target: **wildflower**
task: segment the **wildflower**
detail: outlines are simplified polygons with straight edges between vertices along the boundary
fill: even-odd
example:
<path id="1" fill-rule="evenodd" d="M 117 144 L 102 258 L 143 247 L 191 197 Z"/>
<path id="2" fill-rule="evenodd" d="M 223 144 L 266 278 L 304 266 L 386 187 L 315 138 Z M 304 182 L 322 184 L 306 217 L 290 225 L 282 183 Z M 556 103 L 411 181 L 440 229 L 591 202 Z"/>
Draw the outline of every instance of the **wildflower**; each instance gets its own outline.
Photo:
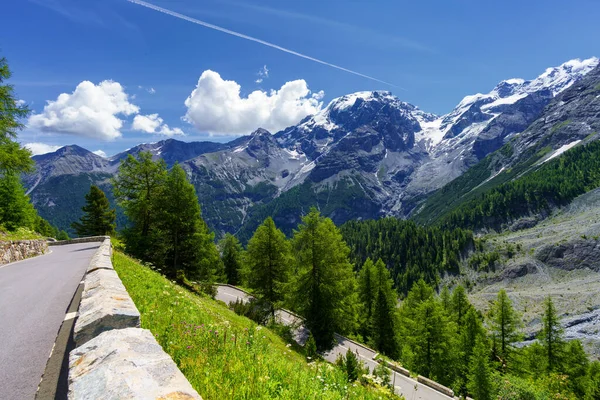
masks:
<path id="1" fill-rule="evenodd" d="M 291 342 L 290 344 L 289 342 L 286 346 L 287 348 L 288 346 L 288 348 L 292 346 Z"/>

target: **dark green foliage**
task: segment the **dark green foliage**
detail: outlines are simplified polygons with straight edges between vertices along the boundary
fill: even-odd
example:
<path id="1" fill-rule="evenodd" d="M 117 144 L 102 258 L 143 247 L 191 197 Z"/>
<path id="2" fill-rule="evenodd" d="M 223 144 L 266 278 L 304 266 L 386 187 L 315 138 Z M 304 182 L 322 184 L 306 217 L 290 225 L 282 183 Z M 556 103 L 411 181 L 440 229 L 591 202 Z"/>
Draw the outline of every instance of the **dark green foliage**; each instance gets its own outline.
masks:
<path id="1" fill-rule="evenodd" d="M 478 339 L 476 343 L 470 362 L 469 371 L 469 376 L 468 389 L 475 399 L 480 400 L 490 400 L 494 398 L 492 384 L 492 371 L 490 366 L 489 353 L 488 347 L 484 340 Z"/>
<path id="2" fill-rule="evenodd" d="M 524 216 L 540 212 L 548 212 L 554 207 L 562 206 L 567 204 L 576 197 L 600 186 L 600 142 L 594 141 L 585 146 L 580 146 L 566 152 L 560 157 L 542 164 L 538 169 L 514 180 L 504 183 L 485 192 L 459 206 L 440 221 L 441 225 L 447 228 L 459 227 L 473 229 L 478 229 L 489 227 L 499 229 L 503 224 Z"/>
<path id="3" fill-rule="evenodd" d="M 341 224 L 350 219 L 362 214 L 373 215 L 377 213 L 379 209 L 375 204 L 371 204 L 363 190 L 356 182 L 362 179 L 357 175 L 340 180 L 332 186 L 315 188 L 311 182 L 305 182 L 281 194 L 267 204 L 253 207 L 247 220 L 237 234 L 241 242 L 245 243 L 251 236 L 254 229 L 267 217 L 272 217 L 278 226 L 286 235 L 290 236 L 293 230 L 301 221 L 302 215 L 313 206 L 317 207 L 324 216 L 333 215 L 335 224 Z"/>
<path id="4" fill-rule="evenodd" d="M 359 317 L 360 332 L 363 338 L 369 338 L 371 334 L 371 326 L 373 311 L 377 297 L 377 286 L 376 284 L 377 276 L 374 265 L 371 259 L 368 257 L 358 274 L 358 299 L 361 307 Z"/>
<path id="5" fill-rule="evenodd" d="M 356 327 L 357 302 L 355 277 L 349 259 L 349 250 L 337 228 L 330 219 L 321 216 L 317 209 L 312 209 L 310 213 L 302 218 L 303 222 L 294 233 L 292 244 L 296 262 L 291 288 L 290 304 L 306 319 L 306 324 L 314 336 L 319 351 L 330 349 L 333 345 L 335 332 L 342 334 L 355 331 Z"/>
<path id="6" fill-rule="evenodd" d="M 110 204 L 104 192 L 96 186 L 92 185 L 88 194 L 85 195 L 86 205 L 82 208 L 83 214 L 79 222 L 75 222 L 71 225 L 79 237 L 92 236 L 113 235 L 115 228 L 116 210 L 110 208 Z"/>
<path id="7" fill-rule="evenodd" d="M 549 296 L 544 303 L 544 314 L 542 320 L 542 330 L 539 335 L 538 338 L 544 349 L 544 353 L 548 373 L 559 371 L 561 370 L 565 345 L 563 335 L 563 330 L 560 324 L 552 299 Z"/>
<path id="8" fill-rule="evenodd" d="M 210 232 L 201 216 L 200 206 L 193 186 L 188 182 L 185 171 L 176 163 L 169 172 L 165 180 L 163 189 L 159 191 L 156 197 L 156 206 L 152 207 L 156 214 L 154 218 L 155 224 L 156 252 L 154 260 L 158 267 L 164 267 L 167 274 L 172 277 L 177 276 L 178 271 L 182 271 L 188 278 L 210 283 L 224 280 L 223 272 L 219 254 L 214 243 L 214 234 Z"/>
<path id="9" fill-rule="evenodd" d="M 227 233 L 219 243 L 219 249 L 221 254 L 221 258 L 224 266 L 225 274 L 227 278 L 227 283 L 234 285 L 240 285 L 240 275 L 242 267 L 242 257 L 243 249 L 236 237 Z"/>
<path id="10" fill-rule="evenodd" d="M 392 358 L 398 357 L 399 353 L 399 348 L 396 335 L 397 319 L 396 311 L 397 295 L 392 287 L 393 283 L 390 274 L 382 260 L 380 258 L 375 265 L 376 288 L 375 295 L 375 301 L 372 314 L 371 331 L 371 340 L 375 348 L 383 354 Z"/>
<path id="11" fill-rule="evenodd" d="M 256 231 L 248 243 L 245 261 L 244 279 L 247 283 L 248 287 L 252 288 L 259 297 L 270 304 L 272 314 L 284 299 L 285 287 L 289 280 L 291 261 L 290 245 L 285 236 L 275 225 L 274 220 L 268 217 Z"/>
<path id="12" fill-rule="evenodd" d="M 467 385 L 470 374 L 469 369 L 474 350 L 479 342 L 486 342 L 486 333 L 481 320 L 475 309 L 471 306 L 464 317 L 464 324 L 458 327 L 458 340 L 459 348 L 456 385 L 462 394 L 466 394 Z M 485 355 L 489 358 L 489 350 Z"/>
<path id="13" fill-rule="evenodd" d="M 459 326 L 462 326 L 464 321 L 464 317 L 472 307 L 468 300 L 465 289 L 462 285 L 458 285 L 454 290 L 452 294 L 451 301 L 451 312 L 453 321 Z"/>
<path id="14" fill-rule="evenodd" d="M 20 105 L 15 95 L 13 86 L 5 83 L 12 75 L 6 60 L 3 56 L 0 60 L 0 176 L 30 172 L 33 167 L 33 163 L 30 158 L 31 154 L 27 149 L 21 147 L 19 143 L 15 141 L 18 131 L 23 128 L 22 120 L 28 116 L 30 111 L 26 105 Z"/>
<path id="15" fill-rule="evenodd" d="M 587 355 L 580 340 L 572 340 L 566 344 L 563 355 L 562 372 L 569 377 L 569 386 L 572 392 L 579 398 L 584 398 L 588 387 L 591 381 L 587 373 L 590 365 Z"/>
<path id="16" fill-rule="evenodd" d="M 127 252 L 143 260 L 150 260 L 154 259 L 153 246 L 159 239 L 156 224 L 158 211 L 157 206 L 157 200 L 164 185 L 166 177 L 166 164 L 161 160 L 154 163 L 151 152 L 140 152 L 137 159 L 130 155 L 121 162 L 117 176 L 112 180 L 115 198 L 124 211 L 130 222 L 131 226 L 124 230 L 123 234 Z"/>
<path id="17" fill-rule="evenodd" d="M 472 255 L 469 259 L 469 267 L 475 270 L 480 271 L 495 271 L 497 260 L 498 262 L 500 258 L 500 254 L 496 251 L 490 252 L 477 252 Z"/>
<path id="18" fill-rule="evenodd" d="M 11 231 L 21 227 L 35 229 L 35 224 L 38 217 L 34 208 L 25 192 L 18 175 L 14 173 L 6 173 L 0 176 L 0 225 Z"/>
<path id="19" fill-rule="evenodd" d="M 444 230 L 438 228 L 422 227 L 410 221 L 404 221 L 393 218 L 386 218 L 378 220 L 358 221 L 349 221 L 340 228 L 344 238 L 350 247 L 353 262 L 358 265 L 362 265 L 368 257 L 375 259 L 381 258 L 386 264 L 391 273 L 396 289 L 401 293 L 406 293 L 413 283 L 422 278 L 428 282 L 434 284 L 438 283 L 439 274 L 444 271 L 458 272 L 459 262 L 461 258 L 473 244 L 472 232 L 460 229 Z"/>
<path id="20" fill-rule="evenodd" d="M 344 367 L 345 365 L 345 371 L 349 382 L 353 382 L 357 380 L 360 374 L 361 370 L 359 363 L 358 358 L 349 348 L 346 353 Z"/>
<path id="21" fill-rule="evenodd" d="M 311 332 L 308 337 L 304 347 L 305 349 L 305 355 L 310 359 L 315 359 L 318 355 L 316 342 Z"/>

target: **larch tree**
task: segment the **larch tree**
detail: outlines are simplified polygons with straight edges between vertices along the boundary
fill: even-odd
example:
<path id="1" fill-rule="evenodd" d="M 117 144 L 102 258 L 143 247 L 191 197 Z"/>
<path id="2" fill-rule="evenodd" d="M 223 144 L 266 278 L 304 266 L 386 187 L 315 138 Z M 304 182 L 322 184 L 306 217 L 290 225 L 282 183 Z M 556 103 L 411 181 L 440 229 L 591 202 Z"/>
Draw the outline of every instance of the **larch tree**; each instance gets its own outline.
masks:
<path id="1" fill-rule="evenodd" d="M 493 303 L 489 313 L 491 330 L 495 344 L 495 354 L 504 368 L 510 360 L 511 352 L 513 343 L 519 340 L 520 336 L 519 332 L 520 322 L 519 318 L 512 305 L 512 303 L 504 289 L 498 292 L 497 300 Z"/>
<path id="2" fill-rule="evenodd" d="M 165 163 L 162 159 L 154 162 L 150 152 L 140 152 L 136 159 L 131 155 L 121 162 L 117 176 L 112 181 L 115 198 L 123 209 L 131 225 L 123 231 L 127 251 L 132 254 L 146 261 L 152 261 L 154 256 L 150 250 L 157 239 L 153 237 L 158 214 L 157 201 L 164 187 L 164 183 L 167 175 Z"/>
<path id="3" fill-rule="evenodd" d="M 565 342 L 563 336 L 563 330 L 551 297 L 547 297 L 544 303 L 544 313 L 542 319 L 542 329 L 538 336 L 538 338 L 544 349 L 548 373 L 555 372 L 560 369 L 565 347 Z"/>
<path id="4" fill-rule="evenodd" d="M 380 258 L 375 265 L 377 293 L 372 316 L 371 330 L 372 328 L 372 341 L 376 349 L 383 354 L 392 358 L 398 357 L 399 349 L 396 333 L 397 321 L 397 296 L 393 286 L 393 281 L 388 270 L 383 262 Z"/>
<path id="5" fill-rule="evenodd" d="M 293 261 L 291 256 L 290 245 L 284 234 L 276 226 L 272 218 L 268 217 L 257 229 L 248 243 L 245 259 L 244 277 L 249 287 L 253 289 L 260 299 L 268 303 L 273 316 L 276 307 L 281 304 L 284 299 L 285 289 L 289 279 Z"/>
<path id="6" fill-rule="evenodd" d="M 458 357 L 459 361 L 457 375 L 457 386 L 462 395 L 466 394 L 469 372 L 470 362 L 475 348 L 479 341 L 486 341 L 486 332 L 482 322 L 475 308 L 470 307 L 463 319 L 463 325 L 458 327 L 459 354 Z"/>
<path id="7" fill-rule="evenodd" d="M 71 226 L 79 237 L 90 236 L 97 236 L 110 235 L 114 234 L 116 223 L 116 210 L 110 207 L 109 201 L 104 192 L 96 186 L 92 185 L 89 192 L 85 196 L 86 203 L 82 208 L 83 214 L 79 222 L 74 222 Z"/>
<path id="8" fill-rule="evenodd" d="M 467 297 L 465 289 L 462 285 L 458 285 L 453 291 L 450 303 L 453 316 L 453 320 L 458 326 L 462 325 L 464 317 L 468 311 L 472 307 Z"/>
<path id="9" fill-rule="evenodd" d="M 371 327 L 373 311 L 377 297 L 377 277 L 373 261 L 368 257 L 358 274 L 358 299 L 361 307 L 361 311 L 359 317 L 360 331 L 365 340 L 371 337 Z"/>
<path id="10" fill-rule="evenodd" d="M 227 232 L 224 237 L 219 242 L 219 247 L 226 277 L 229 284 L 234 285 L 240 285 L 240 275 L 242 268 L 243 247 L 241 245 L 238 239 L 233 235 Z"/>
<path id="11" fill-rule="evenodd" d="M 335 331 L 342 334 L 355 331 L 358 303 L 356 293 L 356 281 L 352 266 L 349 260 L 350 251 L 334 223 L 328 218 L 322 217 L 314 207 L 307 215 L 302 218 L 302 222 L 294 233 L 292 242 L 294 253 L 296 257 L 296 272 L 294 277 L 291 303 L 298 312 L 305 317 L 307 327 L 311 330 L 320 351 L 333 347 Z"/>
<path id="12" fill-rule="evenodd" d="M 484 339 L 479 338 L 474 348 L 473 354 L 470 359 L 469 370 L 469 375 L 468 390 L 473 397 L 478 400 L 491 400 L 494 394 L 493 391 L 492 374 L 489 357 L 489 349 L 485 341 Z"/>

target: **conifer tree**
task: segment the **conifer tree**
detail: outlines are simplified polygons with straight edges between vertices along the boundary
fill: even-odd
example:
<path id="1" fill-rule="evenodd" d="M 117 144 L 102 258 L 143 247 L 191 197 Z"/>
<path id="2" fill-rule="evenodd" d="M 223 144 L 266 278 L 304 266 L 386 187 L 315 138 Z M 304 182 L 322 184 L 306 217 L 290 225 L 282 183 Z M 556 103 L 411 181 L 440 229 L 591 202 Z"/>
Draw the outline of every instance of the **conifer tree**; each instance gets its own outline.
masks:
<path id="1" fill-rule="evenodd" d="M 454 290 L 452 294 L 451 301 L 451 307 L 453 315 L 453 320 L 458 326 L 462 325 L 464 317 L 470 308 L 472 307 L 467 297 L 465 289 L 462 285 L 458 285 Z"/>
<path id="2" fill-rule="evenodd" d="M 493 397 L 493 391 L 490 362 L 487 345 L 483 339 L 478 339 L 470 362 L 469 371 L 469 376 L 468 389 L 475 399 L 480 400 L 491 400 Z"/>
<path id="3" fill-rule="evenodd" d="M 248 243 L 245 261 L 246 265 L 244 274 L 248 285 L 263 300 L 269 303 L 272 316 L 275 309 L 284 299 L 285 289 L 290 276 L 292 260 L 290 249 L 290 245 L 285 236 L 276 226 L 272 218 L 268 217 L 257 229 Z"/>
<path id="4" fill-rule="evenodd" d="M 459 341 L 459 353 L 458 376 L 458 386 L 463 395 L 468 379 L 470 361 L 476 346 L 479 341 L 485 341 L 486 333 L 482 323 L 475 309 L 471 306 L 464 317 L 463 325 L 458 327 Z"/>
<path id="5" fill-rule="evenodd" d="M 490 310 L 490 319 L 492 335 L 497 343 L 496 356 L 504 366 L 509 362 L 513 343 L 519 340 L 520 336 L 518 331 L 520 324 L 518 317 L 512 306 L 512 302 L 508 297 L 504 289 L 501 289 L 498 294 L 497 299 L 493 304 Z"/>
<path id="6" fill-rule="evenodd" d="M 562 328 L 553 303 L 551 297 L 547 297 L 544 303 L 544 312 L 542 320 L 542 329 L 538 338 L 545 351 L 548 373 L 554 372 L 560 369 L 565 345 Z"/>
<path id="7" fill-rule="evenodd" d="M 357 356 L 352 352 L 350 348 L 347 349 L 345 360 L 345 369 L 347 376 L 349 382 L 353 382 L 357 380 L 359 376 L 360 370 L 361 369 L 359 363 Z"/>
<path id="8" fill-rule="evenodd" d="M 388 270 L 383 262 L 380 258 L 375 265 L 377 293 L 373 313 L 371 326 L 372 328 L 372 341 L 376 349 L 383 354 L 392 358 L 396 358 L 399 352 L 396 333 L 397 320 L 396 309 L 397 298 L 393 287 L 393 281 Z"/>
<path id="9" fill-rule="evenodd" d="M 302 218 L 302 222 L 294 233 L 293 242 L 293 247 L 296 258 L 296 266 L 291 303 L 306 320 L 306 324 L 313 334 L 319 350 L 330 349 L 333 345 L 335 332 L 343 334 L 355 330 L 357 309 L 356 280 L 349 260 L 349 249 L 343 240 L 338 229 L 330 219 L 322 217 L 314 207 L 308 214 Z"/>
<path id="10" fill-rule="evenodd" d="M 115 230 L 116 210 L 110 207 L 109 201 L 104 192 L 96 186 L 92 185 L 89 192 L 85 196 L 86 204 L 82 208 L 83 214 L 79 222 L 74 222 L 71 226 L 79 237 L 89 236 L 94 236 L 113 235 Z"/>
<path id="11" fill-rule="evenodd" d="M 36 211 L 30 202 L 21 183 L 19 176 L 11 171 L 0 176 L 0 225 L 9 230 L 14 230 L 20 227 L 27 227 L 33 230 L 36 221 L 37 215 Z"/>
<path id="12" fill-rule="evenodd" d="M 157 255 L 161 257 L 156 261 L 166 268 L 167 274 L 173 277 L 177 277 L 177 272 L 181 271 L 189 278 L 199 280 L 206 285 L 223 279 L 222 266 L 218 252 L 214 243 L 214 234 L 210 232 L 201 216 L 201 210 L 195 190 L 192 184 L 188 182 L 185 171 L 176 163 L 169 172 L 164 183 L 164 189 L 157 194 L 155 223 L 157 228 L 157 236 L 161 239 L 156 243 Z"/>
<path id="13" fill-rule="evenodd" d="M 236 237 L 228 233 L 226 233 L 219 243 L 219 249 L 221 253 L 221 257 L 228 283 L 232 285 L 239 285 L 240 281 L 240 275 L 242 268 L 242 257 L 243 249 L 240 243 Z"/>
<path id="14" fill-rule="evenodd" d="M 447 285 L 444 285 L 441 290 L 440 293 L 440 300 L 442 304 L 442 306 L 447 315 L 451 315 L 450 314 L 452 310 L 451 295 Z"/>
<path id="15" fill-rule="evenodd" d="M 376 284 L 377 278 L 374 265 L 371 259 L 367 258 L 358 275 L 358 296 L 361 307 L 360 320 L 360 330 L 364 338 L 367 339 L 371 336 L 371 326 L 373 311 L 377 297 L 377 289 Z"/>
<path id="16" fill-rule="evenodd" d="M 158 211 L 157 201 L 163 188 L 166 177 L 166 165 L 163 159 L 153 162 L 151 152 L 140 152 L 136 159 L 131 155 L 121 162 L 117 176 L 112 180 L 114 195 L 119 204 L 123 209 L 131 225 L 123 231 L 127 251 L 132 254 L 146 261 L 153 259 L 152 249 L 157 242 L 156 224 Z"/>
<path id="17" fill-rule="evenodd" d="M 21 121 L 29 115 L 30 111 L 26 105 L 19 103 L 15 95 L 13 86 L 5 82 L 12 76 L 6 59 L 3 56 L 0 60 L 0 174 L 3 178 L 13 176 L 9 179 L 18 178 L 19 174 L 23 172 L 30 172 L 34 164 L 30 157 L 32 152 L 22 146 L 16 141 L 17 133 L 24 126 Z"/>

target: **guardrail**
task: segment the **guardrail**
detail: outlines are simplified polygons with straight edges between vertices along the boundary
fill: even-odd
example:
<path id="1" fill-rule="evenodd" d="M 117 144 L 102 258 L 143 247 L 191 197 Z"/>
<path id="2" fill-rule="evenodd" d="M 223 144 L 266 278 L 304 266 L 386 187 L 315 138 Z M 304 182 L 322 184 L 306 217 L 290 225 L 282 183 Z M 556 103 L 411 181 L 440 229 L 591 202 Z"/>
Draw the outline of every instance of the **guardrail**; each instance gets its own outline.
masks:
<path id="1" fill-rule="evenodd" d="M 201 399 L 167 353 L 165 353 L 149 330 L 140 328 L 140 314 L 113 267 L 111 260 L 112 249 L 109 237 L 92 237 L 56 242 L 60 244 L 85 243 L 103 241 L 91 261 L 84 279 L 84 288 L 74 331 L 74 340 L 78 347 L 71 351 L 69 357 L 69 400 L 113 398 L 140 399 Z"/>

